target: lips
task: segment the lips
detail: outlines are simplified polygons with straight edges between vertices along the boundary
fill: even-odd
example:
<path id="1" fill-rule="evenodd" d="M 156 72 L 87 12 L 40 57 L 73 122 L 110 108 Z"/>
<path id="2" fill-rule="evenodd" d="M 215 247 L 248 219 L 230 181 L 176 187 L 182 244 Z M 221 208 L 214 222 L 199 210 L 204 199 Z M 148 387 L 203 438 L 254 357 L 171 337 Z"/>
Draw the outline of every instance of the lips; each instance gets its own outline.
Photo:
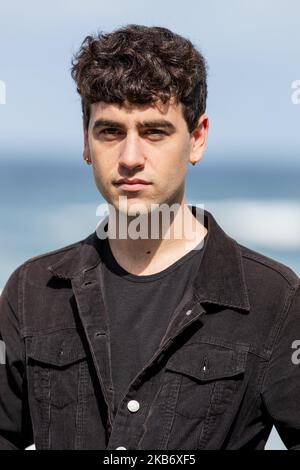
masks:
<path id="1" fill-rule="evenodd" d="M 151 184 L 152 183 L 143 180 L 137 179 L 127 180 L 129 179 L 120 179 L 116 184 L 116 186 L 123 190 L 128 191 L 138 191 L 143 189 L 147 186 Z"/>
<path id="2" fill-rule="evenodd" d="M 122 190 L 127 191 L 139 191 L 145 189 L 148 185 L 149 187 L 150 183 L 120 183 L 116 186 Z"/>
<path id="3" fill-rule="evenodd" d="M 118 180 L 116 184 L 151 184 L 151 183 L 145 180 L 134 178 L 136 179 L 130 179 L 124 178 L 119 180 Z"/>

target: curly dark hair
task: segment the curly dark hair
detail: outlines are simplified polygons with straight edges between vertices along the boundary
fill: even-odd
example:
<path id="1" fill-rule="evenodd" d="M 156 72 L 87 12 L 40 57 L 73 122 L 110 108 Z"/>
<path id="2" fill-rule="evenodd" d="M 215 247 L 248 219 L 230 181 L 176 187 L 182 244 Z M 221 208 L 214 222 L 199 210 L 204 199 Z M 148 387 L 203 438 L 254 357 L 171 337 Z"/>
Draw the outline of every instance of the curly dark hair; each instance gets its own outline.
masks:
<path id="1" fill-rule="evenodd" d="M 183 105 L 183 115 L 190 133 L 196 127 L 199 117 L 206 111 L 207 85 L 206 81 L 208 67 L 205 59 L 188 38 L 183 37 L 164 27 L 129 24 L 110 33 L 99 32 L 93 36 L 89 35 L 84 39 L 78 52 L 74 54 L 72 60 L 71 75 L 77 86 L 77 90 L 81 97 L 81 102 L 84 124 L 88 127 L 90 116 L 90 104 L 100 101 L 122 105 L 126 101 L 132 104 L 152 104 L 158 100 L 166 103 L 172 97 Z"/>

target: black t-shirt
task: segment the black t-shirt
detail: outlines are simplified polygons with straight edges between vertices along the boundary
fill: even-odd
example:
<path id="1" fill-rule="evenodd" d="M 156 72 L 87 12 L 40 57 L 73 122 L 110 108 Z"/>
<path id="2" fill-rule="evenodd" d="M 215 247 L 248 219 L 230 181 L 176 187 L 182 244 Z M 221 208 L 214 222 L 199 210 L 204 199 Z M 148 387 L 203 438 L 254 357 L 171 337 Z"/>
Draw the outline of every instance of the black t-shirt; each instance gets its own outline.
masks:
<path id="1" fill-rule="evenodd" d="M 136 375 L 150 359 L 158 347 L 170 321 L 188 288 L 190 288 L 198 269 L 207 238 L 206 234 L 201 248 L 191 250 L 167 268 L 158 273 L 147 275 L 135 275 L 128 272 L 119 265 L 113 255 L 107 237 L 103 242 L 103 251 L 104 295 L 108 316 L 111 341 L 111 358 L 113 387 L 115 391 L 115 411 L 118 406 L 130 383 Z"/>

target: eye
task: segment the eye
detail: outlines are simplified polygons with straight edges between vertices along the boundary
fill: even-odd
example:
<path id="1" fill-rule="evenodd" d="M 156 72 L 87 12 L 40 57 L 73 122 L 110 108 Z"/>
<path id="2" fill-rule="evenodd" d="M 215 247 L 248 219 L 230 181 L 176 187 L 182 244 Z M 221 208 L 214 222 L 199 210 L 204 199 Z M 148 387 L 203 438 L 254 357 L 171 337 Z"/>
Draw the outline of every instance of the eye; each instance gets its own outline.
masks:
<path id="1" fill-rule="evenodd" d="M 159 129 L 148 129 L 147 131 L 146 129 L 144 134 L 149 140 L 153 141 L 157 141 L 161 140 L 166 136 L 167 136 L 166 132 L 163 131 Z"/>
<path id="2" fill-rule="evenodd" d="M 149 131 L 149 133 L 156 134 L 165 134 L 165 132 L 161 130 L 157 129 L 150 129 L 144 132 L 148 133 Z"/>
<path id="3" fill-rule="evenodd" d="M 98 138 L 105 140 L 109 140 L 110 141 L 120 137 L 122 135 L 122 131 L 120 129 L 116 128 L 105 128 L 103 129 L 98 131 L 97 134 L 96 134 Z"/>
<path id="4" fill-rule="evenodd" d="M 119 131 L 118 129 L 114 128 L 105 128 L 107 129 L 102 129 L 104 130 L 100 131 L 100 133 L 107 134 L 114 134 Z"/>

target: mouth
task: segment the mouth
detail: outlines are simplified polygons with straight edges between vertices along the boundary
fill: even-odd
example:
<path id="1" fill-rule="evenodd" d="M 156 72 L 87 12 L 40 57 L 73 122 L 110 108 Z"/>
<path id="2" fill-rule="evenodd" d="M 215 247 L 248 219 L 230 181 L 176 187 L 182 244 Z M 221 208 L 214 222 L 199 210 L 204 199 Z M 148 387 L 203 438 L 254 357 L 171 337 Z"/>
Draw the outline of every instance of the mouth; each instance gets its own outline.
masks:
<path id="1" fill-rule="evenodd" d="M 118 183 L 118 181 L 114 183 L 116 187 L 123 191 L 131 192 L 136 191 L 141 191 L 151 184 L 153 184 L 148 181 L 145 181 L 141 179 L 137 178 L 132 179 L 132 181 L 126 178 L 122 178 Z"/>
<path id="2" fill-rule="evenodd" d="M 148 185 L 149 187 L 149 183 L 122 183 L 116 185 L 118 188 L 124 191 L 130 191 L 128 192 L 135 191 L 139 191 L 145 189 Z"/>

